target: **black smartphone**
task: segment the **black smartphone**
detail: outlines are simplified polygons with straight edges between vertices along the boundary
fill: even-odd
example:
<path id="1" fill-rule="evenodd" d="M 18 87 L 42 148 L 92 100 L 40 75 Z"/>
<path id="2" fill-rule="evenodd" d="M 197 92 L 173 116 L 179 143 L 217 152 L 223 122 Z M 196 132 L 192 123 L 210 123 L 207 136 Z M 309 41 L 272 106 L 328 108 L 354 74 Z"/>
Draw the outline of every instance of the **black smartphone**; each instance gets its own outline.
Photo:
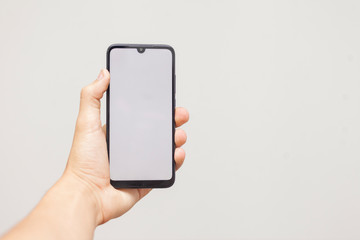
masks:
<path id="1" fill-rule="evenodd" d="M 164 188 L 172 186 L 175 180 L 175 163 L 174 158 L 175 144 L 174 140 L 175 128 L 174 116 L 175 112 L 175 53 L 173 47 L 166 45 L 134 44 L 114 44 L 107 49 L 107 68 L 110 73 L 110 83 L 107 93 L 107 137 L 107 143 L 110 168 L 110 179 L 112 185 L 117 188 Z"/>

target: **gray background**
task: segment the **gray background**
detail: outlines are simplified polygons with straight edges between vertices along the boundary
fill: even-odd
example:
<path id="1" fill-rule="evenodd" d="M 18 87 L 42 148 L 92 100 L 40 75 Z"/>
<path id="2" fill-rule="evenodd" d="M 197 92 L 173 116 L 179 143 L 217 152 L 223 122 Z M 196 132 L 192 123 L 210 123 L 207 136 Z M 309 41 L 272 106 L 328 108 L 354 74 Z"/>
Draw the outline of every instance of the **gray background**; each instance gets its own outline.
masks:
<path id="1" fill-rule="evenodd" d="M 80 88 L 96 78 L 100 68 L 105 67 L 105 50 L 112 43 L 165 43 L 173 46 L 177 54 L 177 104 L 188 108 L 191 114 L 191 121 L 184 129 L 188 132 L 187 159 L 182 169 L 178 172 L 175 186 L 168 190 L 156 190 L 125 215 L 98 228 L 94 239 L 360 239 L 360 233 L 360 48 L 360 3 L 356 1 L 157 1 L 22 1 L 0 0 L 0 97 L 1 107 L 0 130 L 0 232 L 2 233 L 26 215 L 62 173 L 68 156 L 78 109 Z"/>

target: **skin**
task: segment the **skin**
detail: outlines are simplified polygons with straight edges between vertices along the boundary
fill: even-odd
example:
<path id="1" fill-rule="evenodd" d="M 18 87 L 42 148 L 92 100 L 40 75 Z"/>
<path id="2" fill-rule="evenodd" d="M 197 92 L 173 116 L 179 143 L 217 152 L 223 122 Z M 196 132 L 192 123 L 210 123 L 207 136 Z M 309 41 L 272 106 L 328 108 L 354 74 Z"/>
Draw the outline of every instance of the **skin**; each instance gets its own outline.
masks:
<path id="1" fill-rule="evenodd" d="M 110 185 L 109 165 L 106 142 L 106 127 L 101 125 L 100 114 L 100 101 L 110 82 L 110 73 L 103 68 L 95 81 L 81 90 L 80 108 L 72 146 L 66 168 L 62 176 L 57 182 L 45 195 L 31 213 L 5 235 L 1 239 L 74 239 L 92 239 L 96 227 L 127 212 L 142 198 L 149 193 L 152 189 L 116 189 Z M 180 168 L 185 158 L 185 152 L 181 147 L 186 141 L 186 133 L 180 129 L 176 129 L 175 136 L 176 149 L 175 154 L 176 169 Z M 176 127 L 179 127 L 188 121 L 189 115 L 185 108 L 176 108 L 175 115 Z"/>

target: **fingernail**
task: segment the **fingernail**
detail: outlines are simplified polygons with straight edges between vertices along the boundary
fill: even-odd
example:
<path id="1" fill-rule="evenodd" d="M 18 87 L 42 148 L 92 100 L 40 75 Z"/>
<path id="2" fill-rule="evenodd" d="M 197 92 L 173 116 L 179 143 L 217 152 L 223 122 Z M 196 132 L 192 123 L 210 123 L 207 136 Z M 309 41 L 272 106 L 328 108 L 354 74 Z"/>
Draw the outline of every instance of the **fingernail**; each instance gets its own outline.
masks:
<path id="1" fill-rule="evenodd" d="M 102 80 L 104 76 L 103 70 L 101 70 L 97 78 L 97 80 Z"/>

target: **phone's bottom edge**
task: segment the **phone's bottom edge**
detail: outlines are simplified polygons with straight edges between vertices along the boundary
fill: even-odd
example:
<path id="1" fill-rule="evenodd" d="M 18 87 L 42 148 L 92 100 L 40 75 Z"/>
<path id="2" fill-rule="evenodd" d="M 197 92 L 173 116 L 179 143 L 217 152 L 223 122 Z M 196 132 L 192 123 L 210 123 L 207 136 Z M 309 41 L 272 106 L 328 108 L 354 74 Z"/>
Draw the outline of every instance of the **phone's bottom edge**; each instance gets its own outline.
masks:
<path id="1" fill-rule="evenodd" d="M 110 180 L 111 185 L 115 188 L 131 188 L 135 189 L 152 188 L 167 188 L 171 187 L 174 183 L 175 181 L 175 177 L 171 178 L 173 179 L 168 180 L 164 180 L 144 181 L 118 181 Z"/>

